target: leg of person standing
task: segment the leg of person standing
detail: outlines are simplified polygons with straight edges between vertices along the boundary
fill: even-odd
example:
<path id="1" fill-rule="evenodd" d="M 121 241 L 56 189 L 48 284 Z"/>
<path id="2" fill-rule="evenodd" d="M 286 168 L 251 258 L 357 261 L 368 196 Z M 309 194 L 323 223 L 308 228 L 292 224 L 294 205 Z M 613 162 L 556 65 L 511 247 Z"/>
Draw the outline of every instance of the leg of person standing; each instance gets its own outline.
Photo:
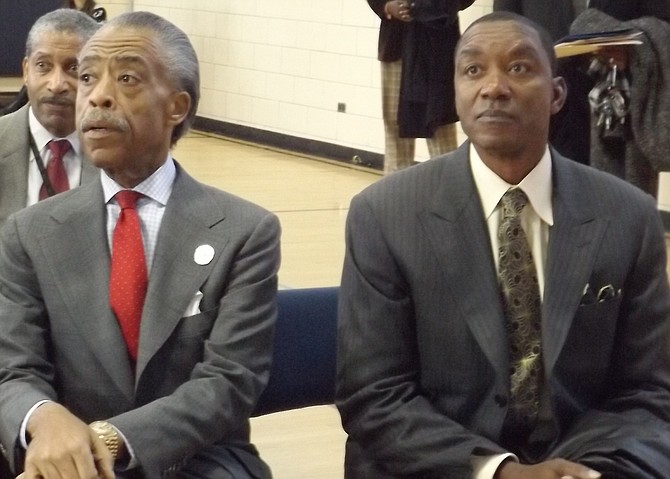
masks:
<path id="1" fill-rule="evenodd" d="M 436 129 L 432 137 L 426 139 L 430 157 L 432 158 L 456 149 L 458 145 L 457 138 L 457 132 L 456 123 L 451 123 L 442 125 Z"/>
<path id="2" fill-rule="evenodd" d="M 397 118 L 400 92 L 402 60 L 391 62 L 381 62 L 382 107 L 385 135 L 384 175 L 413 165 L 415 149 L 415 138 L 400 138 Z"/>

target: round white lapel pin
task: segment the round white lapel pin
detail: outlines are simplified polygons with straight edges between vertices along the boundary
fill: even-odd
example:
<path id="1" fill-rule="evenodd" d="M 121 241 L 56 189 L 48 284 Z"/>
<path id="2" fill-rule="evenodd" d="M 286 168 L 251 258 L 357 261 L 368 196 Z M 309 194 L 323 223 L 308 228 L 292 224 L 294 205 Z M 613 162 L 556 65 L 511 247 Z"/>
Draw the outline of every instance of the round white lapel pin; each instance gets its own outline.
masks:
<path id="1" fill-rule="evenodd" d="M 194 261 L 199 265 L 205 265 L 209 264 L 212 260 L 215 254 L 214 248 L 210 245 L 204 244 L 206 245 L 201 245 L 196 248 L 194 254 Z"/>

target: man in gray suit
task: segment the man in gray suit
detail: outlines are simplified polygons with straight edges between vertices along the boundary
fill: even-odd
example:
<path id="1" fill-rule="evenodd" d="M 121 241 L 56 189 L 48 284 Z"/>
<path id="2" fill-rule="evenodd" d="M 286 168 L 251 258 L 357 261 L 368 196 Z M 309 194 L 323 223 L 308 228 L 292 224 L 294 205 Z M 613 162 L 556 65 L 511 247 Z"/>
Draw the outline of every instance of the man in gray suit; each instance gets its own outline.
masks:
<path id="1" fill-rule="evenodd" d="M 571 478 L 662 479 L 670 472 L 670 377 L 666 341 L 670 308 L 664 233 L 654 199 L 616 178 L 564 158 L 548 145 L 549 118 L 561 108 L 566 93 L 564 81 L 555 75 L 555 59 L 549 35 L 528 19 L 501 11 L 481 18 L 466 30 L 456 50 L 456 103 L 463 128 L 470 139 L 456 151 L 379 181 L 353 199 L 347 222 L 347 244 L 340 298 L 337 404 L 348 436 L 345 464 L 346 478 L 551 479 Z M 533 352 L 538 373 L 531 372 L 537 396 L 519 395 L 511 388 L 528 357 L 512 362 L 518 335 L 507 311 L 526 304 L 508 301 L 507 282 L 499 278 L 508 238 L 525 232 L 528 263 L 534 271 L 537 327 L 525 331 L 539 341 Z M 520 226 L 498 237 L 506 221 L 499 202 L 510 194 L 529 198 L 518 219 Z M 528 397 L 528 414 L 521 418 L 512 413 Z"/>
<path id="2" fill-rule="evenodd" d="M 26 86 L 30 103 L 13 113 L 0 118 L 0 227 L 9 215 L 38 201 L 45 182 L 49 184 L 42 196 L 48 196 L 56 192 L 49 181 L 50 164 L 53 157 L 48 144 L 54 140 L 67 140 L 71 146 L 62 159 L 68 181 L 66 187 L 73 187 L 96 178 L 98 172 L 88 161 L 84 160 L 75 128 L 75 99 L 77 88 L 77 56 L 82 46 L 98 28 L 98 24 L 86 14 L 72 9 L 63 9 L 48 13 L 39 18 L 29 32 L 23 64 L 23 79 Z"/>
<path id="3" fill-rule="evenodd" d="M 199 95 L 198 59 L 186 35 L 171 23 L 149 12 L 122 13 L 103 26 L 88 42 L 79 56 L 79 85 L 76 111 L 78 131 L 86 154 L 102 170 L 98 180 L 22 210 L 8 219 L 0 241 L 0 439 L 14 470 L 27 479 L 111 477 L 142 478 L 270 478 L 270 472 L 249 441 L 249 417 L 267 381 L 271 359 L 279 254 L 279 224 L 275 215 L 244 200 L 194 181 L 173 159 L 169 150 L 188 128 L 196 112 Z"/>

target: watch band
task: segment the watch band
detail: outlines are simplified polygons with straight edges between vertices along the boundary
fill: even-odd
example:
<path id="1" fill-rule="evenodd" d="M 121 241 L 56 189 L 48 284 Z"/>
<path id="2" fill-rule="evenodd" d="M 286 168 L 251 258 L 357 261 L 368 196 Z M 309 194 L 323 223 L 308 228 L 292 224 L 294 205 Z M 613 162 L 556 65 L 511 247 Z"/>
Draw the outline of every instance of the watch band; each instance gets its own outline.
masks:
<path id="1" fill-rule="evenodd" d="M 119 435 L 115 428 L 109 423 L 105 421 L 96 421 L 88 425 L 104 443 L 112 455 L 114 459 L 117 459 L 119 452 Z"/>

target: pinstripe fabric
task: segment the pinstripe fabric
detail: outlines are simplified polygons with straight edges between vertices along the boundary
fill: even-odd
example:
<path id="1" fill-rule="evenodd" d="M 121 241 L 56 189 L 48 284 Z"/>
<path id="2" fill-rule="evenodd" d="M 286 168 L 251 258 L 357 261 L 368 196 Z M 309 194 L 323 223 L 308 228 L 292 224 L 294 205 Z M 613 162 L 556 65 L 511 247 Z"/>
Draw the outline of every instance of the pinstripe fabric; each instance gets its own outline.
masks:
<path id="1" fill-rule="evenodd" d="M 399 60 L 394 62 L 381 62 L 382 98 L 382 106 L 385 131 L 385 148 L 384 173 L 387 174 L 411 166 L 414 160 L 415 150 L 415 138 L 400 138 L 397 118 L 401 80 L 402 62 Z M 426 139 L 430 156 L 434 157 L 457 148 L 456 124 L 447 124 L 439 127 L 431 138 Z"/>

